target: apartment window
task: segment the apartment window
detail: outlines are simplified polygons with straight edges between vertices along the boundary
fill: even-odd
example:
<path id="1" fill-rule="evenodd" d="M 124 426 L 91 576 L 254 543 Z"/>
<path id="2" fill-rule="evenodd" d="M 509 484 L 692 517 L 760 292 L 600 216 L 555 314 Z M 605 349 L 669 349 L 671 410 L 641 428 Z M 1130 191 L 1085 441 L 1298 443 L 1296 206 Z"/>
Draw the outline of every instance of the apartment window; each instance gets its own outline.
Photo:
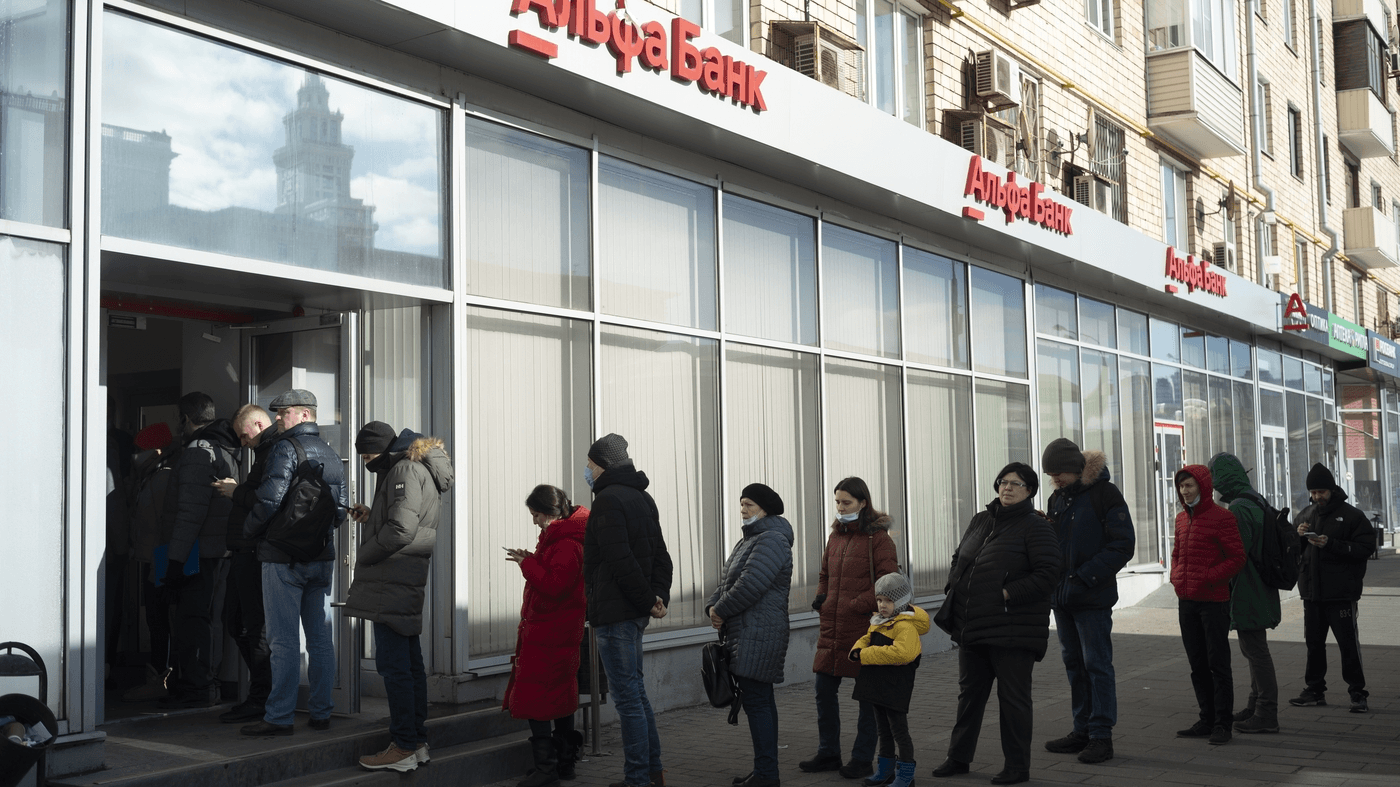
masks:
<path id="1" fill-rule="evenodd" d="M 1335 24 L 1334 29 L 1334 41 L 1337 72 L 1336 85 L 1338 91 L 1369 88 L 1381 102 L 1386 102 L 1387 46 L 1384 39 L 1365 18 Z"/>
<path id="2" fill-rule="evenodd" d="M 1392 221 L 1395 238 L 1397 244 L 1397 248 L 1400 248 L 1400 201 L 1392 201 Z"/>
<path id="3" fill-rule="evenodd" d="M 1256 84 L 1255 101 L 1258 114 L 1258 123 L 1255 130 L 1257 142 L 1261 153 L 1272 157 L 1273 153 L 1272 137 L 1273 137 L 1272 129 L 1271 86 L 1268 80 L 1260 76 Z"/>
<path id="4" fill-rule="evenodd" d="M 1235 0 L 1153 0 L 1146 4 L 1147 52 L 1194 47 L 1202 57 L 1211 63 L 1231 80 L 1238 80 L 1235 25 L 1236 13 Z"/>
<path id="5" fill-rule="evenodd" d="M 922 128 L 925 122 L 923 105 L 924 81 L 922 34 L 922 17 L 914 10 L 891 0 L 856 0 L 857 41 L 867 53 L 867 97 L 881 110 Z"/>
<path id="6" fill-rule="evenodd" d="M 1086 18 L 1090 25 L 1108 37 L 1114 38 L 1114 15 L 1113 0 L 1085 0 Z"/>
<path id="7" fill-rule="evenodd" d="M 1309 253 L 1309 244 L 1305 239 L 1295 240 L 1294 248 L 1295 252 L 1295 290 L 1303 300 L 1308 301 L 1310 297 L 1308 277 Z"/>
<path id="8" fill-rule="evenodd" d="M 1126 198 L 1126 151 L 1124 130 L 1095 111 L 1093 122 L 1093 134 L 1091 142 L 1092 159 L 1089 163 L 1090 170 L 1111 185 L 1107 213 L 1122 223 L 1127 223 Z"/>
<path id="9" fill-rule="evenodd" d="M 1375 288 L 1377 303 L 1377 328 L 1382 329 L 1390 322 L 1389 301 L 1389 294 L 1387 290 L 1378 283 Z"/>
<path id="10" fill-rule="evenodd" d="M 1265 0 L 1251 0 L 1251 4 L 1253 7 L 1254 13 L 1256 13 L 1260 19 L 1267 23 L 1268 17 Z"/>
<path id="11" fill-rule="evenodd" d="M 1274 255 L 1275 244 L 1274 231 L 1277 225 L 1272 225 L 1265 222 L 1261 214 L 1255 221 L 1255 226 L 1257 242 L 1257 280 L 1261 283 L 1267 284 L 1269 275 L 1277 275 L 1265 273 L 1265 259 Z"/>
<path id="12" fill-rule="evenodd" d="M 748 27 L 746 17 L 749 3 L 745 0 L 681 0 L 680 16 L 694 22 L 709 31 L 742 46 L 748 46 Z"/>
<path id="13" fill-rule="evenodd" d="M 1160 163 L 1162 186 L 1163 212 L 1163 237 L 1166 244 L 1178 249 L 1189 248 L 1189 239 L 1187 233 L 1187 213 L 1186 172 L 1163 159 Z"/>
<path id="14" fill-rule="evenodd" d="M 1358 325 L 1364 325 L 1363 283 L 1363 277 L 1359 274 L 1353 274 L 1352 278 L 1353 284 L 1353 310 L 1354 322 Z"/>
<path id="15" fill-rule="evenodd" d="M 1382 187 L 1378 182 L 1371 181 L 1371 198 L 1372 206 L 1377 210 L 1383 213 L 1384 207 Z"/>
<path id="16" fill-rule="evenodd" d="M 1284 0 L 1283 25 L 1283 39 L 1285 44 L 1291 49 L 1296 50 L 1295 31 L 1295 26 L 1296 0 Z"/>
<path id="17" fill-rule="evenodd" d="M 1297 108 L 1290 105 L 1288 109 L 1288 123 L 1290 170 L 1294 177 L 1302 179 L 1304 163 L 1302 125 L 1301 113 Z"/>
<path id="18" fill-rule="evenodd" d="M 1345 163 L 1345 188 L 1346 198 L 1345 207 L 1353 208 L 1362 206 L 1359 187 L 1360 176 L 1359 169 L 1359 162 L 1347 159 Z"/>
<path id="19" fill-rule="evenodd" d="M 1322 165 L 1323 193 L 1326 205 L 1330 205 L 1330 146 L 1328 137 L 1324 134 L 1322 148 L 1323 158 Z"/>
<path id="20" fill-rule="evenodd" d="M 1019 105 L 995 111 L 996 117 L 1015 130 L 1016 142 L 1008 155 L 1014 156 L 1014 162 L 1009 158 L 1005 160 L 1005 165 L 1032 181 L 1042 181 L 1043 157 L 1041 151 L 1041 84 L 1039 79 L 1022 70 L 1020 85 L 1021 101 Z"/>

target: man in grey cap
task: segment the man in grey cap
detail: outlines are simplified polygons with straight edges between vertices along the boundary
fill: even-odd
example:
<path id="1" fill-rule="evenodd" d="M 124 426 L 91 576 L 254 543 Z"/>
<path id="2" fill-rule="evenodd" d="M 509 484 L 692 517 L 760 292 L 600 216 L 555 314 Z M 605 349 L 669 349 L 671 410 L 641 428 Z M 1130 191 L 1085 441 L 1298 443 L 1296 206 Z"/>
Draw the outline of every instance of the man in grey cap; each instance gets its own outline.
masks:
<path id="1" fill-rule="evenodd" d="M 642 636 L 650 619 L 665 617 L 670 598 L 672 564 L 659 523 L 659 514 L 653 498 L 645 491 L 650 483 L 646 475 L 636 469 L 627 453 L 627 441 L 618 434 L 609 434 L 594 442 L 587 454 L 585 477 L 595 496 L 585 532 L 583 561 L 588 620 L 597 633 L 598 654 L 612 689 L 624 746 L 624 780 L 609 787 L 665 787 L 657 728 L 644 686 Z"/>
<path id="2" fill-rule="evenodd" d="M 273 399 L 268 408 L 275 412 L 281 431 L 268 454 L 264 475 L 256 491 L 256 501 L 245 522 L 245 535 L 257 543 L 257 556 L 262 565 L 264 609 L 271 656 L 272 687 L 262 720 L 240 728 L 245 736 L 292 735 L 300 669 L 298 620 L 305 634 L 308 663 L 310 728 L 328 730 L 335 670 L 335 658 L 330 615 L 330 595 L 335 555 L 333 539 L 313 561 L 300 562 L 268 543 L 264 536 L 270 522 L 280 509 L 300 463 L 294 441 L 303 451 L 308 463 L 319 464 L 338 504 L 334 526 L 342 525 L 348 500 L 341 457 L 321 438 L 316 420 L 316 396 L 305 389 L 292 389 Z"/>

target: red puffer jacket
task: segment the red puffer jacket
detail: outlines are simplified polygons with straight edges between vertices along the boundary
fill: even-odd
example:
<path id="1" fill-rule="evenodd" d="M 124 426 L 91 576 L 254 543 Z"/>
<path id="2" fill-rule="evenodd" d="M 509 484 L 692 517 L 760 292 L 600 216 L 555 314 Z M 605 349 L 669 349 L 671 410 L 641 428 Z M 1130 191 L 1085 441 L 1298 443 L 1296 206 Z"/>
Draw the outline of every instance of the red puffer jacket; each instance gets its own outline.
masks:
<path id="1" fill-rule="evenodd" d="M 1204 465 L 1187 465 L 1175 475 L 1178 484 L 1186 473 L 1195 479 L 1200 488 L 1199 500 L 1195 508 L 1187 508 L 1178 490 L 1178 499 L 1185 510 L 1177 514 L 1175 522 L 1175 540 L 1172 550 L 1171 581 L 1180 600 L 1223 602 L 1230 600 L 1230 580 L 1243 568 L 1246 558 L 1236 519 L 1227 509 L 1215 503 L 1212 496 L 1213 490 L 1210 471 Z"/>
<path id="2" fill-rule="evenodd" d="M 867 633 L 876 605 L 872 576 L 876 578 L 898 570 L 897 549 L 888 532 L 892 523 L 889 516 L 882 514 L 871 524 L 834 522 L 826 546 L 819 575 L 818 598 L 822 599 L 819 634 L 812 672 L 854 678 L 859 673 L 860 665 L 849 660 L 848 655 L 854 642 Z"/>
<path id="3" fill-rule="evenodd" d="M 516 719 L 553 720 L 573 713 L 578 707 L 577 673 L 580 661 L 580 645 L 584 632 L 586 604 L 582 571 L 583 541 L 589 510 L 579 505 L 569 517 L 551 523 L 541 534 L 535 552 L 519 564 L 526 581 L 513 668 L 502 706 Z"/>

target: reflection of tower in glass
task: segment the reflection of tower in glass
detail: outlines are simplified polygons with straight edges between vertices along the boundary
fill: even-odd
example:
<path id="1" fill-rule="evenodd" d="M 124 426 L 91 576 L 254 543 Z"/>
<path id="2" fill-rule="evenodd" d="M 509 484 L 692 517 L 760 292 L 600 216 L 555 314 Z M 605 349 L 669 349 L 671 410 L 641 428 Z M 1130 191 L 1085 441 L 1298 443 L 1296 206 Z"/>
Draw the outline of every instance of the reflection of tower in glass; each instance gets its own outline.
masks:
<path id="1" fill-rule="evenodd" d="M 341 142 L 342 113 L 330 109 L 328 91 L 318 75 L 307 73 L 298 91 L 296 108 L 283 118 L 286 142 L 273 156 L 278 178 L 278 214 L 292 214 L 294 223 L 313 222 L 334 232 L 336 237 L 337 268 L 343 272 L 363 274 L 368 267 L 376 224 L 371 220 L 374 208 L 351 196 L 349 188 L 354 148 Z M 314 243 L 324 249 L 323 233 L 297 231 L 297 244 Z"/>

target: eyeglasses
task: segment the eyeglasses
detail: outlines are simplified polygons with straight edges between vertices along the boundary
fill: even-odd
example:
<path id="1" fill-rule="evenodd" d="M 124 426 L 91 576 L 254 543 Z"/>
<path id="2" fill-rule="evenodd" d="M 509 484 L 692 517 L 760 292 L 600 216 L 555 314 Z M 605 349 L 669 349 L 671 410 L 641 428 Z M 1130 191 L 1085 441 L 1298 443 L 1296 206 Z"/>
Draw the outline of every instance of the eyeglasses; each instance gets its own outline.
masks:
<path id="1" fill-rule="evenodd" d="M 1008 486 L 1013 488 L 1022 489 L 1026 488 L 1027 486 L 1024 482 L 1017 480 L 1007 479 L 999 480 L 996 485 L 999 488 Z"/>

